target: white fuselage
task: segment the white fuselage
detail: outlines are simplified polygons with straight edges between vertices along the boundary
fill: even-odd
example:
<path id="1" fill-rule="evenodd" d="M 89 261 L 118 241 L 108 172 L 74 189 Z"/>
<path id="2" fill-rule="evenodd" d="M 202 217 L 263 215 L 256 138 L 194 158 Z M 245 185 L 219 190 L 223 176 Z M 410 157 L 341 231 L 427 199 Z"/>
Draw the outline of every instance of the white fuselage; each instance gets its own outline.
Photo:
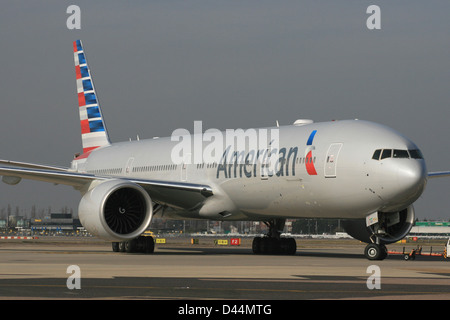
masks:
<path id="1" fill-rule="evenodd" d="M 264 161 L 248 162 L 250 158 L 263 153 L 262 149 L 255 150 L 248 146 L 234 150 L 245 160 L 240 162 L 224 157 L 232 155 L 224 141 L 220 159 L 214 162 L 195 162 L 191 154 L 185 154 L 183 163 L 173 163 L 173 151 L 179 142 L 169 138 L 163 138 L 117 143 L 97 149 L 85 156 L 72 161 L 72 170 L 101 176 L 197 183 L 211 186 L 214 195 L 206 200 L 201 207 L 193 208 L 181 205 L 177 208 L 167 208 L 166 214 L 178 217 L 240 220 L 283 217 L 363 218 L 374 211 L 390 212 L 404 209 L 415 201 L 421 195 L 426 183 L 426 172 L 425 161 L 420 157 L 403 156 L 398 158 L 394 151 L 390 157 L 373 159 L 375 150 L 395 150 L 400 151 L 419 150 L 413 142 L 390 128 L 371 122 L 356 120 L 346 120 L 279 127 L 279 144 L 277 150 L 268 150 L 277 156 L 277 162 L 271 170 L 264 170 Z M 203 140 L 203 150 L 209 143 Z"/>

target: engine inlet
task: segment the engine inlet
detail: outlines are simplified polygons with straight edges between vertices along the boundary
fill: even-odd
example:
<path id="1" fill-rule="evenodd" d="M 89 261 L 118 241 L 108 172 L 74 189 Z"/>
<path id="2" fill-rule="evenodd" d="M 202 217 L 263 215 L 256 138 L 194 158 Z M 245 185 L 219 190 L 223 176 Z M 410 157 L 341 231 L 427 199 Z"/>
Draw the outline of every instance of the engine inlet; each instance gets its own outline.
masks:
<path id="1" fill-rule="evenodd" d="M 129 234 L 137 230 L 142 224 L 145 218 L 147 209 L 145 200 L 141 193 L 137 190 L 132 188 L 122 188 L 111 193 L 104 206 L 104 214 L 105 220 L 109 228 L 116 233 L 121 234 Z"/>

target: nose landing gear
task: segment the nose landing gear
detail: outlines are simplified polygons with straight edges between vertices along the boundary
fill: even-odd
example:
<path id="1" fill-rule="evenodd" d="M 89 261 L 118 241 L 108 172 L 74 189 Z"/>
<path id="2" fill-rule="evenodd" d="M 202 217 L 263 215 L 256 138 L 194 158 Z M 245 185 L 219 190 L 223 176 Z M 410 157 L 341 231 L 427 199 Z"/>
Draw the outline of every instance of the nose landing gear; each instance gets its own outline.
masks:
<path id="1" fill-rule="evenodd" d="M 371 243 L 366 246 L 364 253 L 366 258 L 370 260 L 383 260 L 387 257 L 388 253 L 386 246 L 383 244 Z"/>

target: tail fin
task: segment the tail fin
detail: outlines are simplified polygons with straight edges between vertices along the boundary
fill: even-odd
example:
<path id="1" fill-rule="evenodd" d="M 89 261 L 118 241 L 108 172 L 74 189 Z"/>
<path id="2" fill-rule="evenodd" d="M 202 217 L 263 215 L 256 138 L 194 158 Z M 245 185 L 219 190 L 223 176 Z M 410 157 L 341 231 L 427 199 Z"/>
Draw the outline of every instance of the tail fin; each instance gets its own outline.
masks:
<path id="1" fill-rule="evenodd" d="M 106 127 L 102 114 L 91 75 L 81 41 L 80 39 L 73 42 L 75 67 L 79 108 L 81 129 L 83 153 L 87 153 L 99 147 L 105 146 L 110 144 L 110 142 Z"/>

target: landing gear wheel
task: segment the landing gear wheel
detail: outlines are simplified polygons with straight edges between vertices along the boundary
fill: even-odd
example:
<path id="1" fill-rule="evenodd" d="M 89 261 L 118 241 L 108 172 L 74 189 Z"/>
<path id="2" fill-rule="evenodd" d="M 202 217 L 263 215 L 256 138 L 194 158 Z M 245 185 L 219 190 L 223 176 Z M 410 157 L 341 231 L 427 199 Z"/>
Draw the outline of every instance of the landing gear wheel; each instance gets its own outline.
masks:
<path id="1" fill-rule="evenodd" d="M 293 255 L 296 253 L 297 245 L 296 247 L 296 242 L 294 238 L 281 238 L 280 241 L 281 252 L 288 255 Z"/>
<path id="2" fill-rule="evenodd" d="M 112 242 L 112 248 L 113 252 L 120 252 L 120 243 L 118 242 Z"/>
<path id="3" fill-rule="evenodd" d="M 153 237 L 147 236 L 141 236 L 139 237 L 128 241 L 116 242 L 112 242 L 112 248 L 114 252 L 140 253 L 154 253 L 155 245 Z"/>
<path id="4" fill-rule="evenodd" d="M 264 222 L 269 228 L 268 236 L 262 237 L 255 237 L 253 241 L 252 246 L 253 253 L 258 254 L 275 254 L 294 255 L 296 252 L 296 242 L 294 238 L 281 238 L 281 233 L 284 227 L 285 223 L 285 219 L 272 219 Z"/>
<path id="5" fill-rule="evenodd" d="M 260 254 L 261 252 L 261 244 L 262 238 L 260 237 L 256 237 L 253 239 L 252 246 L 252 250 L 254 254 Z"/>
<path id="6" fill-rule="evenodd" d="M 133 239 L 129 241 L 126 241 L 125 244 L 125 250 L 127 253 L 131 253 L 136 252 L 137 243 L 137 239 Z"/>
<path id="7" fill-rule="evenodd" d="M 277 239 L 269 237 L 255 237 L 253 241 L 252 246 L 253 253 L 258 254 L 271 254 L 294 255 L 296 252 L 296 242 L 294 238 L 283 238 Z"/>
<path id="8" fill-rule="evenodd" d="M 367 259 L 372 260 L 382 260 L 386 258 L 387 256 L 387 251 L 386 246 L 373 243 L 367 245 L 364 253 Z"/>
<path id="9" fill-rule="evenodd" d="M 275 254 L 277 251 L 277 240 L 273 238 L 267 237 L 263 237 L 261 243 L 261 252 L 264 254 Z"/>
<path id="10" fill-rule="evenodd" d="M 154 253 L 155 245 L 153 237 L 149 236 L 148 236 L 144 238 L 145 243 L 144 248 L 144 252 L 149 254 L 150 253 Z"/>

